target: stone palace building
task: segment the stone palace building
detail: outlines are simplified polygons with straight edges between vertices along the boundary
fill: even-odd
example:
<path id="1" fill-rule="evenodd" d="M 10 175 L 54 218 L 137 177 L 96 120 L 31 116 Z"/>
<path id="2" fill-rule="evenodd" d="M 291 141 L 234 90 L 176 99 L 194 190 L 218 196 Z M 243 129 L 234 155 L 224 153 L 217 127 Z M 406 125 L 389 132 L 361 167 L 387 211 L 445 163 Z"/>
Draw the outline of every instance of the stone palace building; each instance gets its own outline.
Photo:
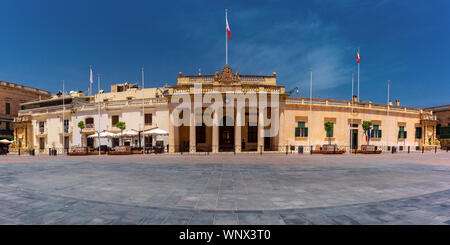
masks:
<path id="1" fill-rule="evenodd" d="M 187 76 L 179 73 L 176 85 L 143 89 L 136 85 L 126 83 L 111 85 L 111 92 L 87 96 L 80 92 L 63 95 L 55 95 L 50 98 L 24 103 L 15 121 L 27 126 L 25 137 L 17 130 L 18 137 L 26 139 L 24 147 L 37 149 L 37 153 L 48 153 L 48 148 L 68 148 L 83 145 L 93 147 L 98 145 L 97 139 L 86 137 L 99 131 L 120 132 L 114 125 L 119 121 L 126 122 L 126 128 L 141 132 L 153 128 L 158 128 L 168 131 L 169 135 L 161 138 L 170 152 L 261 152 L 274 152 L 297 151 L 300 145 L 308 152 L 308 146 L 319 147 L 325 144 L 334 144 L 348 152 L 351 148 L 358 149 L 367 142 L 362 126 L 363 120 L 372 122 L 370 143 L 387 152 L 393 145 L 399 150 L 406 150 L 408 146 L 411 151 L 418 150 L 423 146 L 431 146 L 436 144 L 436 117 L 431 110 L 412 108 L 401 106 L 398 100 L 393 104 L 376 104 L 369 102 L 359 102 L 355 96 L 349 100 L 338 100 L 299 98 L 291 95 L 282 85 L 278 84 L 276 73 L 267 76 L 261 75 L 242 75 L 234 71 L 228 65 L 213 75 L 199 75 Z M 219 101 L 214 100 L 195 106 L 197 96 L 205 98 L 212 92 L 222 96 L 221 108 L 223 115 L 214 110 L 210 115 L 214 123 L 210 126 L 198 119 L 208 110 L 208 106 Z M 227 97 L 231 92 L 236 95 L 254 93 L 259 101 L 263 93 L 269 96 L 267 106 L 262 108 L 245 100 L 242 108 L 235 107 L 239 101 Z M 268 125 L 262 123 L 264 118 L 277 119 L 278 129 L 276 134 L 268 134 Z M 140 139 L 125 139 L 125 143 L 136 146 L 141 144 Z M 180 125 L 174 124 L 174 117 L 191 123 Z M 324 122 L 332 122 L 333 130 L 325 131 Z M 155 139 L 146 139 L 145 145 L 153 144 Z M 116 139 L 105 144 L 120 145 Z M 85 128 L 81 129 L 77 126 L 80 121 L 84 122 Z M 184 100 L 173 100 L 177 96 L 183 96 Z M 276 97 L 276 106 L 271 99 Z M 231 113 L 228 108 L 234 108 Z M 181 103 L 184 109 L 180 110 Z M 243 123 L 234 123 L 238 120 Z"/>

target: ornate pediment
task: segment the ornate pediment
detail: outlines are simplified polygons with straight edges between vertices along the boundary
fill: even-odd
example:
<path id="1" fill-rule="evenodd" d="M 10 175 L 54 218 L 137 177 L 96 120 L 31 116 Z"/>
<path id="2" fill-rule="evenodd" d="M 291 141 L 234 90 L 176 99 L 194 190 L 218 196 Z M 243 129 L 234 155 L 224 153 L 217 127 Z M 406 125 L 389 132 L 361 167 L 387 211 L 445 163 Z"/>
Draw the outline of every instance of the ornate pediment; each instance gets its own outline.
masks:
<path id="1" fill-rule="evenodd" d="M 227 65 L 222 69 L 222 73 L 219 73 L 217 70 L 214 76 L 214 82 L 223 83 L 239 83 L 240 81 L 239 77 L 239 73 L 233 74 L 232 69 Z"/>

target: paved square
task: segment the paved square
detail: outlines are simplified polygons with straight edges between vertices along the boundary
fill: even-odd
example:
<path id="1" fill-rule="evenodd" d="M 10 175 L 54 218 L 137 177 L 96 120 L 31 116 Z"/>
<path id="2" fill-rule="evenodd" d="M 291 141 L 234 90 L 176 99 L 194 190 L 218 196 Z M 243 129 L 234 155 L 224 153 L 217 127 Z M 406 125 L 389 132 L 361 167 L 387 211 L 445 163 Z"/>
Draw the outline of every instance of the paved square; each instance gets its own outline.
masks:
<path id="1" fill-rule="evenodd" d="M 231 224 L 271 224 L 275 225 L 290 224 L 450 224 L 450 153 L 441 152 L 420 154 L 344 155 L 338 156 L 266 154 L 262 155 L 234 155 L 230 154 L 208 155 L 178 155 L 88 156 L 84 157 L 10 156 L 0 158 L 0 224 Z"/>

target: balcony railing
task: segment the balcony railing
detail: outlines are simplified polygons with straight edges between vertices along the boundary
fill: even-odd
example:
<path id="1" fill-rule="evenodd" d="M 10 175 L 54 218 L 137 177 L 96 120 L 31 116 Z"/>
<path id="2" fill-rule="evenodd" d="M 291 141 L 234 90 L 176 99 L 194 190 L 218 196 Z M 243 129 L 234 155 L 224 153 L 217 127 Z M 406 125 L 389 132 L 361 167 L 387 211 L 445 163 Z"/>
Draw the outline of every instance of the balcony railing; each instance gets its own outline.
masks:
<path id="1" fill-rule="evenodd" d="M 387 110 L 389 105 L 383 104 L 376 104 L 369 102 L 356 102 L 352 105 L 351 101 L 340 100 L 324 99 L 314 99 L 310 100 L 309 98 L 297 98 L 291 97 L 286 99 L 286 104 L 292 104 L 309 105 L 310 103 L 313 105 L 321 105 L 338 106 L 351 108 L 352 107 L 355 109 L 369 109 L 367 108 L 378 110 Z M 403 107 L 389 106 L 389 111 L 402 112 L 417 113 L 421 113 L 421 117 L 426 118 L 429 120 L 436 120 L 434 115 L 430 112 L 415 108 Z"/>

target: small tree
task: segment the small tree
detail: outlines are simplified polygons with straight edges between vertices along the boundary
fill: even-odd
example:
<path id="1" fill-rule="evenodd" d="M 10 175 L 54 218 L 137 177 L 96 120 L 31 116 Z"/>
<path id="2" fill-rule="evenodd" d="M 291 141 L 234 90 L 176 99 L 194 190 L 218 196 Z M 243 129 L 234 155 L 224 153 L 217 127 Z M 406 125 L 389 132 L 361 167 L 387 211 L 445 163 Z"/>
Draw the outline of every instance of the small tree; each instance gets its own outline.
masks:
<path id="1" fill-rule="evenodd" d="M 372 122 L 370 121 L 363 121 L 362 126 L 363 129 L 367 136 L 368 133 L 370 135 L 370 131 L 372 128 Z M 367 144 L 368 145 L 369 145 L 370 139 L 370 137 L 368 137 Z"/>
<path id="2" fill-rule="evenodd" d="M 330 121 L 324 123 L 324 128 L 327 133 L 328 136 L 332 130 L 333 132 L 333 128 L 334 126 L 333 122 L 328 122 Z M 332 136 L 328 137 L 329 141 L 329 145 L 331 145 L 331 137 Z"/>
<path id="3" fill-rule="evenodd" d="M 119 128 L 121 131 L 121 136 L 122 144 L 123 146 L 123 141 L 122 136 L 123 132 L 126 128 L 126 126 L 125 122 L 119 121 L 115 124 L 115 127 Z"/>
<path id="4" fill-rule="evenodd" d="M 85 125 L 83 121 L 79 121 L 78 124 L 79 129 L 80 128 L 81 141 L 81 145 L 83 148 L 83 138 L 82 131 L 85 127 Z"/>

